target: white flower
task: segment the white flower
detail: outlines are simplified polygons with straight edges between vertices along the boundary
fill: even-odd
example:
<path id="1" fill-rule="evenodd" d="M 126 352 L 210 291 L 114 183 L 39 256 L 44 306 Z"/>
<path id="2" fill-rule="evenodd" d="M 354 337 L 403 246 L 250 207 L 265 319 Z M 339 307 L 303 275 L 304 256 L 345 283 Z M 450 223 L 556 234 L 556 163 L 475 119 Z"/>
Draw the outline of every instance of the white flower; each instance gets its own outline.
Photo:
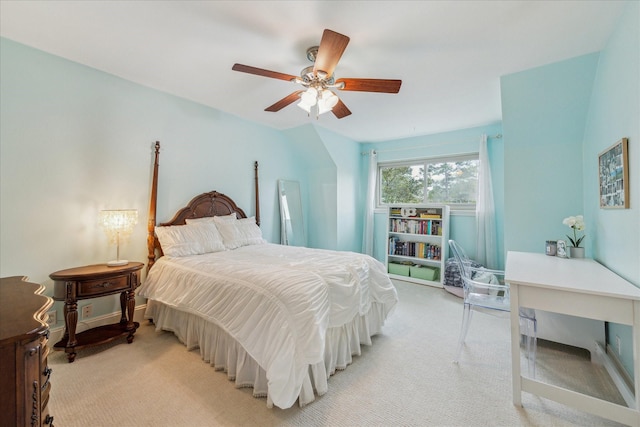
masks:
<path id="1" fill-rule="evenodd" d="M 563 220 L 563 224 L 569 226 L 573 231 L 573 237 L 566 235 L 569 239 L 574 247 L 579 247 L 581 242 L 585 237 L 584 235 L 578 239 L 576 231 L 581 231 L 585 229 L 584 219 L 582 215 L 578 215 L 576 216 L 572 216 L 568 217 Z"/>
<path id="2" fill-rule="evenodd" d="M 572 227 L 578 230 L 583 230 L 585 227 L 584 220 L 582 215 L 579 215 L 575 217 L 575 223 Z"/>

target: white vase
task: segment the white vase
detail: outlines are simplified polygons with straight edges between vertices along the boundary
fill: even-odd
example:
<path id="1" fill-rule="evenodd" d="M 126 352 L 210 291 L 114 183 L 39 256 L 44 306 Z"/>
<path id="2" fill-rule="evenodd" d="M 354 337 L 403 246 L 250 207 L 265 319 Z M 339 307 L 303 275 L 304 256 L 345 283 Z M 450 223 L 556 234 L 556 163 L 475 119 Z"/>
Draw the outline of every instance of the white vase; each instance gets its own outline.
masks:
<path id="1" fill-rule="evenodd" d="M 583 247 L 571 247 L 569 248 L 570 252 L 570 258 L 584 258 L 585 256 L 585 252 Z"/>

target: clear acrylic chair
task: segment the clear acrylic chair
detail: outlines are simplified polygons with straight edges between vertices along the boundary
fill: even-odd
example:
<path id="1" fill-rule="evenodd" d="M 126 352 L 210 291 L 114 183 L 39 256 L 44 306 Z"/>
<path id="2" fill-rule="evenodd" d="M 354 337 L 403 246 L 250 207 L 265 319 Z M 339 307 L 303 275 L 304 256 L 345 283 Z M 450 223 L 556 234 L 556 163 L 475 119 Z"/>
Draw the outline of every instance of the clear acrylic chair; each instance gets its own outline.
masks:
<path id="1" fill-rule="evenodd" d="M 474 308 L 478 307 L 508 312 L 510 308 L 510 292 L 509 285 L 504 282 L 504 271 L 487 269 L 482 267 L 473 267 L 474 263 L 468 257 L 463 249 L 453 240 L 449 240 L 449 245 L 458 265 L 463 284 L 463 291 L 464 304 L 462 325 L 457 349 L 454 362 L 458 363 L 460 356 L 468 331 Z M 528 371 L 530 377 L 535 378 L 535 360 L 537 348 L 537 324 L 534 310 L 526 308 L 520 308 L 520 331 L 528 361 Z"/>

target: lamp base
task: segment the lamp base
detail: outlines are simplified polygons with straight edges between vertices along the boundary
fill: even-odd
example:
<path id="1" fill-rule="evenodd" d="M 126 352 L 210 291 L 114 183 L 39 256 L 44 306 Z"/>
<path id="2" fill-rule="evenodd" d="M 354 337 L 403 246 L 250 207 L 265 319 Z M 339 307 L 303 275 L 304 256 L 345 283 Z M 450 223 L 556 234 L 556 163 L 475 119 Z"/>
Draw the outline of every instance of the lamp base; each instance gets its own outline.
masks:
<path id="1" fill-rule="evenodd" d="M 128 264 L 129 261 L 127 260 L 113 260 L 108 262 L 107 261 L 107 266 L 113 267 L 116 266 L 122 266 Z"/>

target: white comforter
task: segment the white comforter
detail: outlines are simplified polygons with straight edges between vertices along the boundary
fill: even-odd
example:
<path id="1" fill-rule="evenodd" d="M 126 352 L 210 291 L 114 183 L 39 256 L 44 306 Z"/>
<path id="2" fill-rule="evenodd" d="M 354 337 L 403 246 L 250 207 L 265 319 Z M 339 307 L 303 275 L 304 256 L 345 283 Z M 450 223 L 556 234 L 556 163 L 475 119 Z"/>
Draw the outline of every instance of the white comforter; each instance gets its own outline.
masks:
<path id="1" fill-rule="evenodd" d="M 137 293 L 180 310 L 195 314 L 215 323 L 238 341 L 266 372 L 270 399 L 280 408 L 287 408 L 293 405 L 297 398 L 309 365 L 321 362 L 325 351 L 325 338 L 327 329 L 342 325 L 353 320 L 355 316 L 367 314 L 373 301 L 383 304 L 385 317 L 391 313 L 397 302 L 397 293 L 382 264 L 373 258 L 362 254 L 295 247 L 272 244 L 243 246 L 234 250 L 178 258 L 162 257 L 154 265 Z"/>

